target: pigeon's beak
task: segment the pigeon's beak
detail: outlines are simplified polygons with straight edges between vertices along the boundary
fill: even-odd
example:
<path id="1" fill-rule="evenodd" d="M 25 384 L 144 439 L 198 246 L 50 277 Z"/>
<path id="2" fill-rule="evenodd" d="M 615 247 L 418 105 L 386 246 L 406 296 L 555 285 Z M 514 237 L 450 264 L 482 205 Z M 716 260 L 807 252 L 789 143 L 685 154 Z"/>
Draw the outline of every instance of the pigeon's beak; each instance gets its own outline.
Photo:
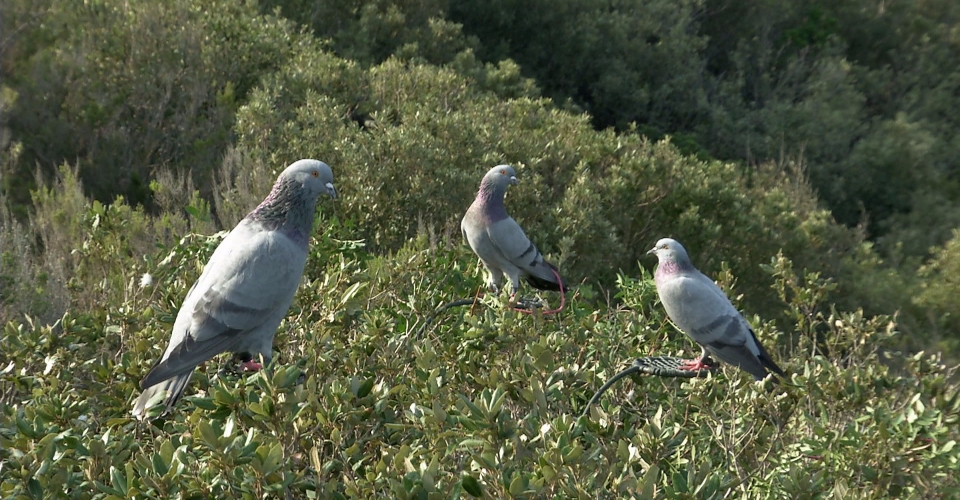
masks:
<path id="1" fill-rule="evenodd" d="M 646 252 L 647 256 L 648 255 L 656 254 L 657 248 L 655 247 Z"/>
<path id="2" fill-rule="evenodd" d="M 510 179 L 511 184 L 516 185 L 520 184 L 519 183 L 519 181 L 517 177 L 515 176 L 511 176 Z"/>
<path id="3" fill-rule="evenodd" d="M 333 184 L 331 183 L 326 183 L 325 186 L 327 189 L 327 193 L 332 199 L 336 199 L 337 197 L 337 193 L 335 188 Z"/>

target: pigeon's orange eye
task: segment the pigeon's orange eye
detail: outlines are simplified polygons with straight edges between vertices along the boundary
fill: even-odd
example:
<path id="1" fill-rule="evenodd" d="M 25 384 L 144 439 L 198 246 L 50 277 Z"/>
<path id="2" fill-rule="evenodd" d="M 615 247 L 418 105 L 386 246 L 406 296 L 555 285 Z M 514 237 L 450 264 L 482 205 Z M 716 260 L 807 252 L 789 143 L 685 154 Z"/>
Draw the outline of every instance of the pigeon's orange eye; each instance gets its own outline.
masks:
<path id="1" fill-rule="evenodd" d="M 506 175 L 507 173 L 505 169 L 501 169 L 503 170 L 500 170 L 501 175 Z"/>
<path id="2" fill-rule="evenodd" d="M 312 177 L 317 178 L 319 176 L 319 172 L 315 170 L 311 172 Z"/>

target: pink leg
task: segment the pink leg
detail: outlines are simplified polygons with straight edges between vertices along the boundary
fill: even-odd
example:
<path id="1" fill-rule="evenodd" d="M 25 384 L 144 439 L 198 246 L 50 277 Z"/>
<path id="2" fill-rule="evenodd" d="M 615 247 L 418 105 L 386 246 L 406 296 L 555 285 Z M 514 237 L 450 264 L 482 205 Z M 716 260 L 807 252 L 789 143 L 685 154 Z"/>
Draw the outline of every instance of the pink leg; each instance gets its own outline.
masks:
<path id="1" fill-rule="evenodd" d="M 262 365 L 252 360 L 247 361 L 240 364 L 243 371 L 250 371 L 254 372 L 262 369 Z"/>
<path id="2" fill-rule="evenodd" d="M 703 363 L 703 357 L 692 360 L 684 360 L 680 363 L 679 368 L 680 370 L 698 371 L 710 368 L 710 365 Z"/>

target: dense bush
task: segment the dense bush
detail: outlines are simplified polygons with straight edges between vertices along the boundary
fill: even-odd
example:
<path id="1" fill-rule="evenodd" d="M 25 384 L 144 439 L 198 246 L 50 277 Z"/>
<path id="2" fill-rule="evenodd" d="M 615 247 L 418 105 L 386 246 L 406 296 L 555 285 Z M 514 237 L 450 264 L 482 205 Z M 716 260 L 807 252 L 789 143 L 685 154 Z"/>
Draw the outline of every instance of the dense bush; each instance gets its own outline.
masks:
<path id="1" fill-rule="evenodd" d="M 613 7 L 580 0 L 544 3 L 538 23 L 515 2 L 264 2 L 231 0 L 66 2 L 10 0 L 4 4 L 0 100 L 3 205 L 0 209 L 0 315 L 0 440 L 3 462 L 2 497 L 31 498 L 54 490 L 72 498 L 173 497 L 464 497 L 748 497 L 944 497 L 957 490 L 958 385 L 937 354 L 900 355 L 898 349 L 944 348 L 953 357 L 957 348 L 957 201 L 956 3 L 889 1 L 889 14 L 859 5 L 810 5 L 792 0 L 619 3 Z M 306 156 L 332 164 L 341 199 L 322 203 L 304 283 L 277 337 L 276 367 L 241 379 L 211 364 L 200 371 L 174 417 L 149 424 L 134 423 L 128 413 L 140 379 L 161 350 L 182 297 L 223 235 L 264 196 L 282 166 Z M 662 235 L 683 240 L 698 267 L 720 280 L 793 376 L 777 389 L 754 383 L 732 370 L 698 381 L 647 379 L 623 382 L 584 418 L 577 418 L 593 390 L 636 355 L 697 351 L 670 327 L 656 302 L 644 252 Z M 482 276 L 457 227 L 484 171 L 502 161 L 517 165 L 522 182 L 508 192 L 508 210 L 576 285 L 561 316 L 519 316 L 493 297 L 444 315 L 420 338 L 416 334 L 437 305 L 476 293 Z"/>
<path id="2" fill-rule="evenodd" d="M 918 295 L 914 298 L 914 302 L 928 310 L 932 317 L 931 327 L 933 340 L 940 341 L 942 347 L 950 351 L 957 349 L 957 338 L 951 335 L 945 335 L 945 332 L 956 331 L 960 326 L 960 297 L 957 293 L 960 283 L 958 279 L 960 275 L 960 231 L 955 231 L 952 238 L 943 246 L 935 249 L 933 257 L 929 263 L 920 268 L 919 274 L 922 279 Z"/>
<path id="3" fill-rule="evenodd" d="M 662 133 L 686 132 L 707 117 L 703 59 L 699 54 L 708 40 L 698 32 L 695 16 L 700 1 L 621 1 L 613 8 L 608 4 L 586 0 L 573 0 L 525 2 L 457 0 L 450 2 L 450 18 L 464 25 L 465 31 L 479 39 L 478 55 L 484 60 L 493 61 L 511 58 L 540 83 L 545 94 L 560 102 L 571 100 L 589 112 L 597 125 L 625 127 L 635 122 Z"/>
<path id="4" fill-rule="evenodd" d="M 5 106 L 10 136 L 20 146 L 5 182 L 18 204 L 26 202 L 22 190 L 10 190 L 11 183 L 30 183 L 37 162 L 49 176 L 61 162 L 81 159 L 80 172 L 92 193 L 105 202 L 118 192 L 135 202 L 152 202 L 147 183 L 158 166 L 194 172 L 201 192 L 211 196 L 210 174 L 229 144 L 233 113 L 260 79 L 285 61 L 290 45 L 303 40 L 291 25 L 272 16 L 275 11 L 309 27 L 339 56 L 369 67 L 394 56 L 406 61 L 446 65 L 502 97 L 536 96 L 538 84 L 549 98 L 589 111 L 594 125 L 625 130 L 632 124 L 655 141 L 669 133 L 683 152 L 756 163 L 788 157 L 804 160 L 814 188 L 838 220 L 850 226 L 864 222 L 886 257 L 924 256 L 930 246 L 943 243 L 960 218 L 932 216 L 956 204 L 955 125 L 956 39 L 950 35 L 960 14 L 953 2 L 893 2 L 883 10 L 784 0 L 765 2 L 622 2 L 612 9 L 584 0 L 553 1 L 541 6 L 506 2 L 411 2 L 391 0 L 310 3 L 278 0 L 255 5 L 230 1 L 191 6 L 174 2 L 150 4 L 22 2 L 11 2 L 4 28 L 19 35 L 4 45 Z M 512 83 L 499 83 L 505 71 Z"/>
<path id="5" fill-rule="evenodd" d="M 279 165 L 283 159 L 298 155 L 323 158 L 335 167 L 344 194 L 339 215 L 357 223 L 358 234 L 378 250 L 396 250 L 422 226 L 434 228 L 445 240 L 460 244 L 458 222 L 476 190 L 481 176 L 490 166 L 506 162 L 520 165 L 521 185 L 511 190 L 506 204 L 546 254 L 554 254 L 571 278 L 612 286 L 618 269 L 632 269 L 656 239 L 671 234 L 690 245 L 704 269 L 718 269 L 725 260 L 749 292 L 766 288 L 768 281 L 757 265 L 782 249 L 804 266 L 840 273 L 840 257 L 858 245 L 858 236 L 833 224 L 799 176 L 779 173 L 770 165 L 745 171 L 729 164 L 685 158 L 666 142 L 651 144 L 638 135 L 591 131 L 587 117 L 554 110 L 548 101 L 525 98 L 506 100 L 471 86 L 469 80 L 452 71 L 391 59 L 366 71 L 332 56 L 294 59 L 252 95 L 249 103 L 238 110 L 238 148 L 259 165 Z M 368 118 L 361 126 L 350 117 L 359 110 Z M 761 301 L 764 293 L 746 294 Z"/>
<path id="6" fill-rule="evenodd" d="M 420 338 L 416 335 L 435 306 L 471 294 L 483 283 L 473 258 L 462 247 L 430 249 L 424 236 L 386 258 L 369 255 L 358 242 L 340 239 L 351 230 L 325 215 L 319 222 L 302 289 L 278 333 L 274 367 L 239 379 L 212 362 L 196 373 L 189 394 L 171 418 L 140 424 L 128 415 L 140 379 L 161 350 L 181 298 L 221 238 L 192 235 L 150 256 L 135 272 L 149 272 L 153 280 L 133 283 L 96 306 L 71 311 L 50 327 L 29 321 L 7 322 L 0 346 L 0 363 L 4 368 L 0 429 L 5 474 L 0 489 L 5 497 L 32 498 L 55 490 L 70 498 L 161 498 L 199 496 L 285 498 L 584 497 L 812 498 L 855 493 L 862 497 L 944 497 L 957 489 L 959 389 L 936 356 L 885 354 L 904 368 L 894 373 L 878 354 L 895 330 L 889 318 L 837 312 L 821 301 L 832 284 L 814 276 L 803 287 L 786 258 L 769 261 L 783 311 L 805 318 L 798 326 L 803 338 L 795 348 L 778 349 L 780 363 L 793 374 L 789 383 L 772 388 L 730 368 L 703 380 L 641 378 L 623 381 L 580 418 L 593 391 L 632 357 L 652 353 L 693 355 L 697 350 L 665 320 L 648 274 L 619 277 L 618 293 L 624 307 L 595 309 L 591 287 L 581 287 L 562 314 L 552 318 L 518 315 L 490 296 L 475 306 L 445 312 Z M 769 345 L 788 332 L 753 318 L 759 336 Z M 103 211 L 101 222 L 116 233 L 124 209 L 120 205 Z M 129 263 L 116 251 L 95 258 L 114 270 Z"/>
<path id="7" fill-rule="evenodd" d="M 209 197 L 209 177 L 231 139 L 230 131 L 236 107 L 264 73 L 277 66 L 288 52 L 294 30 L 291 23 L 279 18 L 258 16 L 254 5 L 230 0 L 206 2 L 201 5 L 186 1 L 130 1 L 76 2 L 13 0 L 4 3 L 3 32 L 18 34 L 3 45 L 3 83 L 5 91 L 5 125 L 20 149 L 13 162 L 4 161 L 4 194 L 23 204 L 38 165 L 47 179 L 63 161 L 75 163 L 90 192 L 101 201 L 110 201 L 119 193 L 138 203 L 151 203 L 149 182 L 157 169 L 166 168 L 182 173 L 191 172 Z"/>
<path id="8" fill-rule="evenodd" d="M 570 101 L 591 113 L 595 126 L 626 129 L 631 122 L 653 139 L 670 133 L 685 152 L 753 163 L 792 157 L 804 157 L 812 184 L 839 221 L 851 226 L 864 222 L 886 256 L 898 251 L 923 256 L 930 245 L 942 243 L 959 220 L 955 217 L 943 219 L 924 199 L 934 195 L 951 207 L 957 206 L 957 104 L 960 4 L 945 0 L 920 3 L 898 0 L 877 7 L 873 2 L 815 2 L 791 0 L 752 1 L 726 0 L 593 2 L 588 0 L 533 2 L 457 0 L 450 3 L 449 16 L 480 42 L 475 52 L 488 62 L 510 57 L 556 102 Z M 918 241 L 903 237 L 912 229 L 907 223 L 919 222 L 928 229 Z"/>

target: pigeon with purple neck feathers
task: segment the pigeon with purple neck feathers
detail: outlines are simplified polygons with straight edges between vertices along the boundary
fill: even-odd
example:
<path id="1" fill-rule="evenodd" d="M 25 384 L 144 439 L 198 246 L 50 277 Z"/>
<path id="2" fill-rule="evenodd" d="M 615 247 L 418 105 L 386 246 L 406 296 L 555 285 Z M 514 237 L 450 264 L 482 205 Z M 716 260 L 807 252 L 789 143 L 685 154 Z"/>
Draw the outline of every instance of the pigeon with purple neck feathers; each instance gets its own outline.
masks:
<path id="1" fill-rule="evenodd" d="M 277 328 L 290 306 L 304 269 L 317 200 L 322 193 L 336 198 L 332 172 L 329 166 L 317 160 L 303 159 L 292 164 L 280 174 L 269 195 L 226 236 L 214 252 L 197 281 L 189 291 L 177 315 L 169 344 L 164 354 L 141 382 L 143 390 L 131 414 L 141 419 L 145 418 L 147 405 L 164 400 L 166 407 L 164 413 L 169 413 L 183 393 L 196 367 L 219 353 L 232 351 L 241 359 L 243 369 L 254 371 L 263 367 L 254 360 L 261 354 L 266 365 L 271 361 L 273 339 Z"/>
<path id="2" fill-rule="evenodd" d="M 509 185 L 519 183 L 514 168 L 508 165 L 499 165 L 491 169 L 484 175 L 476 198 L 465 214 L 461 223 L 462 234 L 471 248 L 480 259 L 488 271 L 488 286 L 494 293 L 498 292 L 504 273 L 511 282 L 511 298 L 519 291 L 519 281 L 521 277 L 536 289 L 560 291 L 563 285 L 555 266 L 544 260 L 540 252 L 528 238 L 516 221 L 507 214 L 504 204 L 504 196 Z"/>
<path id="3" fill-rule="evenodd" d="M 680 368 L 688 370 L 699 370 L 709 367 L 703 361 L 709 352 L 722 361 L 745 370 L 759 380 L 765 378 L 769 370 L 780 376 L 785 376 L 784 372 L 773 360 L 757 339 L 750 325 L 716 284 L 694 267 L 684 247 L 678 242 L 668 237 L 658 241 L 653 249 L 646 252 L 658 256 L 659 264 L 655 272 L 655 283 L 662 304 L 673 323 L 699 344 L 702 350 L 700 359 L 685 362 Z"/>

